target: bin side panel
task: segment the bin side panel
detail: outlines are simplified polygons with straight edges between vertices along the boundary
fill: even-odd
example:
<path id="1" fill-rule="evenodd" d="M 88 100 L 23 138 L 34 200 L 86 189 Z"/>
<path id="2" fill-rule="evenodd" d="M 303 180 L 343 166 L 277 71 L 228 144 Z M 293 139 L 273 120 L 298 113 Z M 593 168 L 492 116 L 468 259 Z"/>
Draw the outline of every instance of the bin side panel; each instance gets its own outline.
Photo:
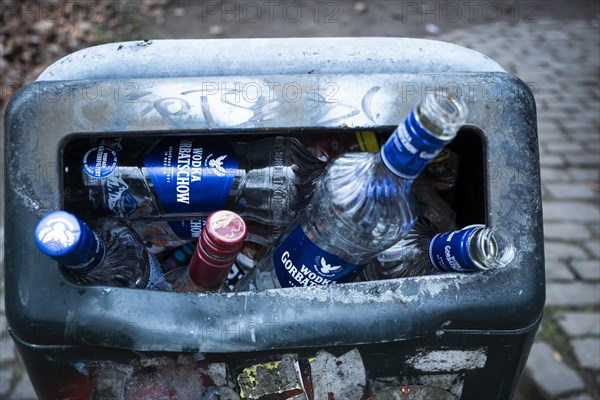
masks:
<path id="1" fill-rule="evenodd" d="M 519 376 L 537 328 L 537 324 L 528 330 L 510 333 L 505 332 L 449 331 L 437 336 L 411 339 L 394 343 L 297 349 L 291 348 L 268 352 L 254 352 L 242 354 L 204 354 L 200 357 L 187 354 L 152 352 L 134 352 L 125 350 L 85 346 L 42 346 L 29 344 L 13 336 L 40 399 L 72 398 L 83 399 L 99 398 L 142 399 L 150 395 L 154 398 L 189 398 L 217 391 L 223 396 L 230 395 L 234 398 L 242 391 L 249 395 L 271 395 L 283 392 L 300 394 L 304 390 L 312 391 L 319 398 L 325 398 L 327 392 L 333 392 L 336 398 L 359 399 L 372 395 L 374 399 L 388 398 L 394 393 L 414 396 L 420 398 L 452 400 L 460 399 L 509 399 L 516 389 Z"/>

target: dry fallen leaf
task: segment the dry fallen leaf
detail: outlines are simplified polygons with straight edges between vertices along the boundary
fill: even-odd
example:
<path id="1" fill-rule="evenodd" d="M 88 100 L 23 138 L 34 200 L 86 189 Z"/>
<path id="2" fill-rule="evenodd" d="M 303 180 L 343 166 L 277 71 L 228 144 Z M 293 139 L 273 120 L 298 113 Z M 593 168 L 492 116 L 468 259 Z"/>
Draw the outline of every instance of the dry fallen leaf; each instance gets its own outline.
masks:
<path id="1" fill-rule="evenodd" d="M 561 362 L 563 361 L 563 359 L 560 353 L 555 351 L 554 353 L 553 351 L 553 357 L 556 361 Z"/>
<path id="2" fill-rule="evenodd" d="M 147 16 L 162 18 L 168 0 L 124 0 L 114 1 L 92 0 L 81 4 L 68 0 L 54 0 L 49 7 L 49 2 L 44 0 L 29 0 L 24 2 L 9 1 L 3 2 L 3 16 L 0 28 L 0 81 L 2 85 L 0 92 L 0 106 L 6 103 L 15 91 L 21 86 L 34 80 L 47 66 L 66 55 L 86 47 L 115 40 L 131 32 L 135 27 L 134 21 Z"/>

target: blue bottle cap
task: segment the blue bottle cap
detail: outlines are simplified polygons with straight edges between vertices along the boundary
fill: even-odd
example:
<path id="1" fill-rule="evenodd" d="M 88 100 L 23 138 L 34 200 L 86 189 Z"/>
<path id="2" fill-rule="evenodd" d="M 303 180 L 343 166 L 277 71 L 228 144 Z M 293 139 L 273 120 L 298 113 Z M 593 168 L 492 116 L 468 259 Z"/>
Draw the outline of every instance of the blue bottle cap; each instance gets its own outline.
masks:
<path id="1" fill-rule="evenodd" d="M 54 211 L 43 217 L 36 227 L 35 232 L 35 241 L 41 251 L 62 264 L 68 267 L 75 267 L 78 269 L 87 269 L 97 264 L 104 254 L 104 246 L 102 242 L 92 230 L 82 221 L 75 216 L 64 211 Z"/>

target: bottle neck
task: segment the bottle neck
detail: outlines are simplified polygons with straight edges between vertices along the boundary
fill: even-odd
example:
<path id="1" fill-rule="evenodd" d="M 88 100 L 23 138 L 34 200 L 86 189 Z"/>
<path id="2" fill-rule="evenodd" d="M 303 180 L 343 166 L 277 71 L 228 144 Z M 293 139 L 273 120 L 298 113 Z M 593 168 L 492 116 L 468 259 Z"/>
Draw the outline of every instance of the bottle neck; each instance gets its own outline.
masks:
<path id="1" fill-rule="evenodd" d="M 46 215 L 38 224 L 35 231 L 35 239 L 40 250 L 69 269 L 78 272 L 86 272 L 100 265 L 104 260 L 106 249 L 104 241 L 82 221 L 74 215 L 64 211 L 55 211 Z"/>
<path id="2" fill-rule="evenodd" d="M 452 140 L 460 128 L 466 121 L 468 111 L 464 102 L 455 96 L 441 92 L 442 93 L 427 93 L 425 100 L 418 105 L 415 110 L 415 115 L 420 125 L 434 136 L 444 141 Z"/>
<path id="3" fill-rule="evenodd" d="M 468 246 L 470 258 L 477 267 L 483 270 L 503 267 L 511 261 L 514 255 L 514 249 L 509 236 L 503 231 L 498 228 L 492 227 L 487 227 L 476 230 L 470 237 Z"/>
<path id="4" fill-rule="evenodd" d="M 219 291 L 223 285 L 224 282 L 219 286 L 210 289 L 197 284 L 194 280 L 190 275 L 190 269 L 188 268 L 185 273 L 185 283 L 181 286 L 180 291 L 185 292 L 212 292 Z"/>
<path id="5" fill-rule="evenodd" d="M 63 263 L 64 266 L 70 270 L 80 273 L 85 273 L 90 271 L 101 265 L 105 258 L 106 254 L 106 247 L 104 242 L 93 230 L 92 233 L 93 239 L 87 250 L 81 254 L 80 262 L 76 264 L 71 264 Z"/>
<path id="6" fill-rule="evenodd" d="M 428 93 L 425 97 L 398 127 L 381 149 L 382 158 L 385 164 L 394 174 L 407 179 L 414 179 L 441 150 L 445 144 L 454 138 L 460 128 L 466 121 L 468 113 L 465 103 L 460 99 L 452 95 L 443 93 Z"/>
<path id="7" fill-rule="evenodd" d="M 513 259 L 514 250 L 509 236 L 498 228 L 481 225 L 472 225 L 457 231 L 437 234 L 432 239 L 429 246 L 429 252 L 430 260 L 434 268 L 440 272 L 468 272 L 498 268 L 504 266 Z"/>
<path id="8" fill-rule="evenodd" d="M 417 110 L 413 110 L 405 120 L 397 127 L 388 140 L 382 147 L 380 152 L 383 162 L 392 173 L 400 177 L 407 179 L 414 179 L 441 150 L 447 142 L 437 137 L 424 128 L 417 118 L 416 114 Z"/>
<path id="9" fill-rule="evenodd" d="M 209 291 L 215 291 L 222 287 L 237 256 L 240 252 L 247 234 L 247 228 L 243 219 L 236 213 L 226 210 L 221 210 L 212 213 L 208 216 L 189 265 L 188 272 L 189 279 L 202 288 Z"/>
<path id="10" fill-rule="evenodd" d="M 196 287 L 193 291 L 217 291 L 222 287 L 237 256 L 237 253 L 233 256 L 226 258 L 217 257 L 212 254 L 206 249 L 200 239 L 198 242 L 187 269 L 187 276 L 189 281 Z"/>

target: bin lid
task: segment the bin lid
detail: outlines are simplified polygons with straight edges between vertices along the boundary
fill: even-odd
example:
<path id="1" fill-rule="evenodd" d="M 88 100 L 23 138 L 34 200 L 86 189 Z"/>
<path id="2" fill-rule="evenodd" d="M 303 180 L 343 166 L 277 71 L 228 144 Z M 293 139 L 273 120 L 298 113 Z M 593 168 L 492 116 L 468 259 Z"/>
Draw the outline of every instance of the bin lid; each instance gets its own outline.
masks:
<path id="1" fill-rule="evenodd" d="M 64 57 L 51 65 L 38 77 L 37 81 L 47 81 L 81 79 L 116 79 L 240 75 L 269 75 L 319 73 L 323 74 L 370 73 L 504 72 L 503 68 L 490 58 L 476 51 L 446 42 L 426 39 L 383 37 L 333 37 L 327 38 L 244 39 L 166 40 L 150 40 L 123 42 L 100 45 L 80 50 Z"/>

